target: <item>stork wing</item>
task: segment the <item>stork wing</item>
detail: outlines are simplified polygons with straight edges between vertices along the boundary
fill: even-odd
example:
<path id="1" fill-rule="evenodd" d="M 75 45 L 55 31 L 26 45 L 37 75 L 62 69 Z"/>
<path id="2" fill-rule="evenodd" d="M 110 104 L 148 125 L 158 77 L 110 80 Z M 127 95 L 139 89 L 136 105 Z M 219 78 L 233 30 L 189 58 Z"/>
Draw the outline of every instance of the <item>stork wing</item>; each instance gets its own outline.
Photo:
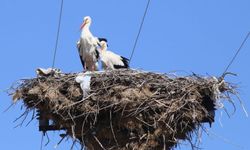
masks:
<path id="1" fill-rule="evenodd" d="M 77 47 L 80 59 L 81 63 L 84 69 L 85 63 L 82 56 L 82 51 L 81 53 L 82 46 L 80 40 L 78 40 L 77 43 Z"/>
<path id="2" fill-rule="evenodd" d="M 77 41 L 77 46 L 76 44 L 78 51 L 79 52 L 80 52 L 81 46 L 80 40 Z"/>
<path id="3" fill-rule="evenodd" d="M 127 68 L 129 67 L 128 62 L 129 60 L 126 58 L 122 56 L 116 54 L 110 51 L 107 51 L 106 54 L 109 59 L 112 63 L 114 68 L 116 69 L 123 68 Z"/>

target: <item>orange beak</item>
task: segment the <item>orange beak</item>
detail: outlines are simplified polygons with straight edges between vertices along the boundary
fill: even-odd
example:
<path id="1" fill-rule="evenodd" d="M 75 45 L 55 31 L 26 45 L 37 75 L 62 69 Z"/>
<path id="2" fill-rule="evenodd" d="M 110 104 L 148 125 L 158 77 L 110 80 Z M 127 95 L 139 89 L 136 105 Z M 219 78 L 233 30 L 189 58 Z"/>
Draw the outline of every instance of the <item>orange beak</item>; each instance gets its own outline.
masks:
<path id="1" fill-rule="evenodd" d="M 86 26 L 86 21 L 84 21 L 80 27 L 80 29 L 84 28 L 85 24 Z"/>

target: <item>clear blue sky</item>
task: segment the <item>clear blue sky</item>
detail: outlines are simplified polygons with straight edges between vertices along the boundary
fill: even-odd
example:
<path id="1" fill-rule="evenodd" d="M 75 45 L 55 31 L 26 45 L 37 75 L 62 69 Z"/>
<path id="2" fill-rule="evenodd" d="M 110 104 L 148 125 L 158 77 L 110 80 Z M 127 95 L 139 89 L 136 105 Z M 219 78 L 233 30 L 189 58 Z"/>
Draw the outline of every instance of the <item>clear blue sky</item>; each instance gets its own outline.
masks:
<path id="1" fill-rule="evenodd" d="M 189 73 L 194 72 L 198 74 L 220 76 L 230 60 L 246 34 L 250 29 L 250 0 L 209 0 L 205 1 L 197 0 L 177 0 L 173 1 L 167 0 L 152 0 L 146 20 L 132 62 L 132 67 L 152 71 L 165 73 L 175 70 L 181 70 Z M 51 67 L 57 25 L 60 0 L 45 0 L 41 1 L 27 0 L 0 0 L 0 57 L 1 79 L 0 90 L 7 89 L 15 81 L 22 78 L 30 78 L 35 76 L 35 69 L 39 67 Z M 77 72 L 82 70 L 75 44 L 79 36 L 79 28 L 84 16 L 88 15 L 92 17 L 93 22 L 91 29 L 94 35 L 108 38 L 110 49 L 129 58 L 139 26 L 140 21 L 146 4 L 146 0 L 108 0 L 104 1 L 96 0 L 65 0 L 61 31 L 56 66 L 66 72 Z M 237 113 L 229 119 L 224 112 L 220 118 L 220 111 L 216 114 L 216 122 L 209 131 L 210 135 L 203 134 L 201 147 L 207 150 L 217 149 L 238 150 L 244 149 L 249 150 L 250 120 L 244 114 L 239 104 L 236 100 Z M 1 101 L 0 110 L 0 149 L 7 149 L 11 150 L 20 149 L 30 150 L 39 149 L 41 136 L 37 129 L 37 121 L 32 122 L 28 127 L 14 128 L 17 124 L 12 121 L 21 114 L 19 103 L 4 114 L 3 112 L 11 103 L 11 97 L 1 91 L 0 96 Z M 250 38 L 229 71 L 239 74 L 238 77 L 229 77 L 227 80 L 238 84 L 241 97 L 248 111 L 250 111 L 250 82 L 249 78 L 250 72 L 249 66 L 250 62 Z M 44 150 L 52 150 L 54 145 L 59 141 L 58 132 L 49 134 L 51 142 Z M 66 150 L 70 148 L 71 140 L 57 147 L 58 149 Z M 225 103 L 228 111 L 233 112 L 232 106 Z M 222 120 L 223 128 L 219 123 L 218 119 Z M 190 149 L 182 145 L 182 149 Z"/>

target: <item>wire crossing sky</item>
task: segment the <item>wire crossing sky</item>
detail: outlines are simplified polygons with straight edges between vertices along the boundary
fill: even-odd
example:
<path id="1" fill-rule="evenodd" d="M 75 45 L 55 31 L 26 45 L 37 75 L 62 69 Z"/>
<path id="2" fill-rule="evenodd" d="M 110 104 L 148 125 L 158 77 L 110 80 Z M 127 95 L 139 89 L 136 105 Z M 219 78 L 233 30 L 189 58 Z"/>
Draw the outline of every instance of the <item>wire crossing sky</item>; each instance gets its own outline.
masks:
<path id="1" fill-rule="evenodd" d="M 61 0 L 60 9 L 59 17 L 58 21 L 59 19 L 58 25 L 56 37 L 55 47 L 54 52 L 52 66 L 53 69 L 55 65 L 57 51 L 59 38 L 60 33 L 61 21 L 63 10 L 63 5 L 64 1 L 62 0 Z"/>
<path id="2" fill-rule="evenodd" d="M 248 32 L 246 36 L 238 49 L 232 59 L 229 63 L 222 75 L 223 75 L 227 72 L 229 68 L 235 60 L 237 56 L 240 52 L 245 43 L 248 39 L 250 34 L 250 32 Z"/>
<path id="3" fill-rule="evenodd" d="M 178 75 L 187 75 L 193 73 L 209 76 L 220 76 L 226 66 L 231 60 L 243 39 L 250 29 L 250 0 L 244 0 L 213 0 L 207 1 L 193 0 L 185 1 L 153 0 L 150 4 L 146 18 L 134 53 L 132 68 L 163 73 L 174 73 Z M 39 67 L 47 68 L 51 66 L 52 57 L 51 52 L 55 47 L 55 40 L 58 28 L 58 14 L 61 8 L 60 1 L 46 0 L 42 1 L 26 0 L 21 1 L 15 0 L 0 0 L 0 9 L 1 26 L 0 31 L 0 49 L 2 53 L 0 57 L 1 75 L 0 91 L 6 91 L 16 80 L 35 77 L 35 69 Z M 107 1 L 93 0 L 89 1 L 76 0 L 63 2 L 63 14 L 61 18 L 60 35 L 57 47 L 55 67 L 60 69 L 64 72 L 81 72 L 82 68 L 75 42 L 81 37 L 79 28 L 85 16 L 91 16 L 92 24 L 90 29 L 94 36 L 108 38 L 109 50 L 128 58 L 131 54 L 131 48 L 134 44 L 136 35 L 142 19 L 142 14 L 148 1 L 144 0 L 129 0 L 123 1 L 111 0 Z M 245 115 L 239 103 L 235 97 L 236 113 L 229 118 L 223 110 L 217 112 L 215 122 L 210 129 L 207 125 L 208 135 L 203 133 L 200 146 L 205 150 L 216 149 L 239 150 L 249 150 L 250 146 L 248 135 L 250 135 L 250 120 Z M 14 128 L 19 122 L 12 123 L 25 110 L 20 110 L 22 104 L 19 103 L 0 115 L 1 145 L 0 149 L 22 149 L 31 150 L 40 148 L 41 135 L 38 131 L 38 122 L 34 120 L 26 127 L 31 115 L 27 119 L 23 127 Z M 239 76 L 226 76 L 226 81 L 238 84 L 240 97 L 244 103 L 247 111 L 250 112 L 250 82 L 249 78 L 250 50 L 250 44 L 248 40 L 230 67 L 229 71 Z M 50 142 L 46 147 L 42 146 L 44 150 L 54 150 L 54 146 L 60 141 L 59 133 L 49 133 Z M 4 92 L 0 92 L 1 105 L 0 111 L 4 111 L 11 103 L 11 97 Z M 58 145 L 56 149 L 69 150 L 73 141 L 67 140 Z M 233 113 L 233 107 L 227 102 L 223 102 L 229 114 Z M 190 145 L 186 143 L 175 149 L 191 149 Z M 43 143 L 47 141 L 46 136 Z"/>
<path id="4" fill-rule="evenodd" d="M 151 0 L 148 0 L 144 13 L 142 19 L 139 29 L 138 33 L 136 37 L 134 45 L 129 59 L 130 60 L 129 63 L 130 64 L 132 60 L 135 49 L 140 35 L 142 29 L 145 19 L 145 18 L 147 14 L 150 3 Z"/>

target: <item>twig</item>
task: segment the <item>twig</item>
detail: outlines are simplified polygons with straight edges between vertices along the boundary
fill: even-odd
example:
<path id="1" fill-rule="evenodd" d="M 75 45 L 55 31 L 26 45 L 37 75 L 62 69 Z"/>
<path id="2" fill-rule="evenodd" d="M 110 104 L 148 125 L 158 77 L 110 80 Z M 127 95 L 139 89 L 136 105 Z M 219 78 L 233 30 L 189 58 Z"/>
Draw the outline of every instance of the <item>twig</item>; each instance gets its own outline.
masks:
<path id="1" fill-rule="evenodd" d="M 26 114 L 29 112 L 28 109 L 26 111 L 13 121 L 14 122 L 15 122 L 21 118 Z"/>
<path id="2" fill-rule="evenodd" d="M 42 136 L 40 144 L 40 150 L 44 149 L 43 148 L 43 145 L 44 133 L 41 134 Z"/>
<path id="3" fill-rule="evenodd" d="M 248 117 L 248 113 L 245 108 L 243 103 L 238 95 L 237 94 L 235 95 L 239 101 L 242 108 L 246 116 L 247 117 Z"/>
<path id="4" fill-rule="evenodd" d="M 166 150 L 166 139 L 164 134 L 163 137 L 163 144 L 164 142 L 163 150 Z"/>
<path id="5" fill-rule="evenodd" d="M 70 149 L 71 150 L 73 150 L 74 146 L 76 142 L 76 140 L 75 138 Z"/>
<path id="6" fill-rule="evenodd" d="M 60 146 L 60 144 L 64 139 L 66 136 L 67 135 L 63 136 L 59 142 L 54 146 L 55 150 L 58 146 L 59 144 Z"/>
<path id="7" fill-rule="evenodd" d="M 155 126 L 153 125 L 152 125 L 142 120 L 137 117 L 135 118 L 139 121 L 140 121 L 148 126 L 153 127 Z"/>
<path id="8" fill-rule="evenodd" d="M 30 121 L 26 124 L 26 128 L 36 117 L 35 114 L 35 110 L 33 110 L 32 113 L 32 117 Z"/>
<path id="9" fill-rule="evenodd" d="M 46 146 L 49 144 L 50 140 L 50 139 L 47 132 L 45 132 L 46 138 L 47 136 L 47 141 L 45 145 Z"/>
<path id="10" fill-rule="evenodd" d="M 110 109 L 110 126 L 113 136 L 114 139 L 118 148 L 119 145 L 114 132 L 112 122 L 112 113 Z"/>
<path id="11" fill-rule="evenodd" d="M 3 113 L 7 112 L 15 103 L 13 103 L 9 106 L 8 107 L 8 108 L 3 111 Z"/>
<path id="12" fill-rule="evenodd" d="M 106 150 L 98 139 L 94 134 L 93 136 L 94 138 L 99 145 L 103 150 Z"/>
<path id="13" fill-rule="evenodd" d="M 13 128 L 16 128 L 19 126 L 22 126 L 27 117 L 29 113 L 28 111 L 25 111 L 25 115 L 22 121 L 20 122 L 22 123 L 20 123 Z M 16 121 L 15 119 L 14 123 Z M 22 116 L 22 115 L 21 114 L 21 116 Z"/>
<path id="14" fill-rule="evenodd" d="M 95 94 L 96 93 L 93 93 L 91 94 L 85 98 L 84 98 L 80 101 L 74 103 L 66 107 L 71 107 L 77 104 L 81 103 L 85 100 L 89 98 Z M 64 109 L 63 107 L 62 109 Z"/>

